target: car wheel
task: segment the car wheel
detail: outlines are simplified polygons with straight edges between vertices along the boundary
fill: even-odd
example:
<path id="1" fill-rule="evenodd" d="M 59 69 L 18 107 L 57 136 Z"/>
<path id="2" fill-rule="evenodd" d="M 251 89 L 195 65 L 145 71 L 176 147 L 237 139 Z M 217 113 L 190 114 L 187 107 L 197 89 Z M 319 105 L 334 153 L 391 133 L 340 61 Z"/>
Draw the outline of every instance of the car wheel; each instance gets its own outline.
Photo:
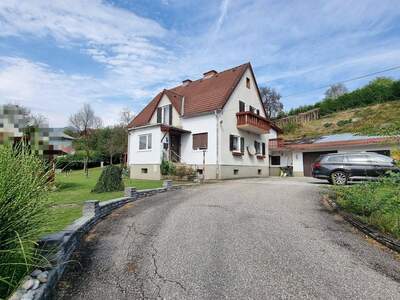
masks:
<path id="1" fill-rule="evenodd" d="M 331 174 L 331 180 L 334 185 L 345 185 L 347 182 L 347 174 L 345 172 L 341 171 L 336 171 Z"/>

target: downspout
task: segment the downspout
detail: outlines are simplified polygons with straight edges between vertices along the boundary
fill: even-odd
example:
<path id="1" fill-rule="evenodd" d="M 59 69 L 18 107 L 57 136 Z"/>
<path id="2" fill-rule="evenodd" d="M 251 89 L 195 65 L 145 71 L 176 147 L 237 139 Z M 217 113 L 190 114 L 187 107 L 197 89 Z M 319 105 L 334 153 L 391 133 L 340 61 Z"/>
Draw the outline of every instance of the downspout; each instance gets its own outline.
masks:
<path id="1" fill-rule="evenodd" d="M 216 179 L 219 179 L 220 175 L 219 154 L 219 146 L 220 148 L 219 139 L 219 111 L 217 110 L 215 110 L 216 122 Z"/>

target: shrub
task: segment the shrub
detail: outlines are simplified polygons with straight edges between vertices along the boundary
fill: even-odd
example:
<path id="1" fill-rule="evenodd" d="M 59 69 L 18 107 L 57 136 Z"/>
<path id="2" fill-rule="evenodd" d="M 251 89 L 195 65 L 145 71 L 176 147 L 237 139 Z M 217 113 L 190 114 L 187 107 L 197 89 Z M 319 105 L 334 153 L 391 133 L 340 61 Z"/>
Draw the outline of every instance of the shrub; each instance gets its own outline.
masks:
<path id="1" fill-rule="evenodd" d="M 324 126 L 326 128 L 332 127 L 333 124 L 331 123 L 324 123 L 323 127 Z"/>
<path id="2" fill-rule="evenodd" d="M 183 178 L 185 176 L 194 176 L 195 174 L 195 170 L 191 167 L 182 165 L 177 167 L 176 168 L 175 175 L 176 175 L 181 178 Z"/>
<path id="3" fill-rule="evenodd" d="M 379 228 L 380 230 L 392 234 L 395 238 L 400 238 L 400 174 L 390 173 L 387 176 L 383 177 L 377 182 L 371 182 L 344 187 L 339 187 L 335 188 L 337 199 L 337 201 L 342 208 L 354 214 L 364 221 Z"/>
<path id="4" fill-rule="evenodd" d="M 337 126 L 341 127 L 346 125 L 352 123 L 352 119 L 349 119 L 345 120 L 341 120 L 336 123 Z"/>
<path id="5" fill-rule="evenodd" d="M 175 173 L 175 166 L 172 162 L 164 160 L 163 159 L 160 166 L 161 174 L 164 175 L 174 175 Z"/>
<path id="6" fill-rule="evenodd" d="M 297 129 L 301 127 L 301 125 L 297 123 L 286 123 L 286 124 L 282 126 L 282 129 L 285 133 L 286 134 L 295 132 Z"/>
<path id="7" fill-rule="evenodd" d="M 84 165 L 84 161 L 86 154 L 82 151 L 78 151 L 74 154 L 70 154 L 57 157 L 56 162 L 56 167 L 60 169 L 71 170 L 79 170 L 83 169 Z M 97 152 L 92 151 L 90 155 L 90 158 L 88 163 L 88 167 L 90 168 L 95 167 L 99 167 L 101 161 L 105 161 L 107 159 Z"/>
<path id="8" fill-rule="evenodd" d="M 30 153 L 25 145 L 17 145 L 13 150 L 11 146 L 7 145 L 1 145 L 0 148 L 0 299 L 5 297 L 10 294 L 28 272 L 35 266 L 40 263 L 41 259 L 35 250 L 35 242 L 43 231 L 46 221 L 46 210 L 49 204 L 48 197 L 49 185 L 48 181 L 49 175 L 46 171 L 46 164 L 35 155 Z"/>
<path id="9" fill-rule="evenodd" d="M 124 190 L 124 184 L 122 178 L 122 170 L 120 167 L 113 165 L 109 165 L 104 168 L 100 176 L 96 185 L 92 191 L 93 192 L 98 193 Z"/>

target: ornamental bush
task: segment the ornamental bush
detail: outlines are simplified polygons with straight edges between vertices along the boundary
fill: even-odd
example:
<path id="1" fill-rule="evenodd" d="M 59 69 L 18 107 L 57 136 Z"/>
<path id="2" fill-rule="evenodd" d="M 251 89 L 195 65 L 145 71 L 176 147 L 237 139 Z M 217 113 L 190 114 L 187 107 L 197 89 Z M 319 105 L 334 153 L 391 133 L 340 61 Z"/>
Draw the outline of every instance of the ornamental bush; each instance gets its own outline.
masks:
<path id="1" fill-rule="evenodd" d="M 99 193 L 105 192 L 120 191 L 124 190 L 124 184 L 122 178 L 122 170 L 120 167 L 113 165 L 109 165 L 104 168 L 100 176 L 96 185 L 92 191 L 92 192 Z"/>
<path id="2" fill-rule="evenodd" d="M 36 267 L 42 262 L 41 258 L 35 250 L 36 241 L 42 233 L 46 224 L 47 209 L 50 204 L 48 200 L 49 186 L 49 175 L 47 171 L 46 164 L 37 156 L 31 153 L 28 148 L 23 145 L 19 145 L 13 149 L 10 145 L 0 145 L 0 299 L 6 298 L 11 293 L 24 277 L 31 269 Z"/>

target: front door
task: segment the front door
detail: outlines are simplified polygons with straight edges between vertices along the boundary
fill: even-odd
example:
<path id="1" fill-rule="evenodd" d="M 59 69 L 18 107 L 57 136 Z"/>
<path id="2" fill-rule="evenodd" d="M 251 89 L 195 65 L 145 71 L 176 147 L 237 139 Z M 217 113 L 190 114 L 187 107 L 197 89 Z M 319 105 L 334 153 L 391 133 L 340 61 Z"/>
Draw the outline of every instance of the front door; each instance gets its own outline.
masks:
<path id="1" fill-rule="evenodd" d="M 173 162 L 180 162 L 180 153 L 181 137 L 180 135 L 172 134 L 170 136 L 170 160 Z"/>

